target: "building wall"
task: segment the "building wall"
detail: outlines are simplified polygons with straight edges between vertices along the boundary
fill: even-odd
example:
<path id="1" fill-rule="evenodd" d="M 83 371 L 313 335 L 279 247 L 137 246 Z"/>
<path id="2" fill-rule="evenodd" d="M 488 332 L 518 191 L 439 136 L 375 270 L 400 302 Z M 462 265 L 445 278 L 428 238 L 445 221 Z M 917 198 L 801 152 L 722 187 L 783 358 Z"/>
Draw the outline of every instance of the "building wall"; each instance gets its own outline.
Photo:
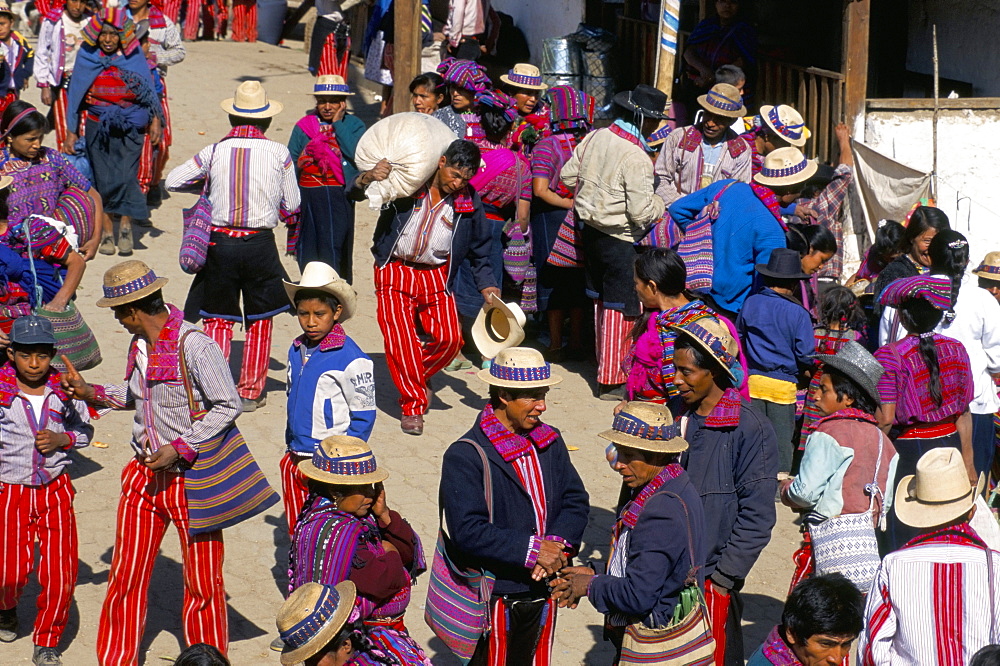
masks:
<path id="1" fill-rule="evenodd" d="M 585 0 L 492 0 L 492 6 L 496 11 L 508 14 L 512 17 L 516 26 L 524 33 L 530 49 L 532 64 L 540 65 L 543 39 L 554 37 L 558 37 L 573 33 L 584 18 Z"/>
<path id="2" fill-rule="evenodd" d="M 948 215 L 952 228 L 966 235 L 971 242 L 971 262 L 979 262 L 987 252 L 1000 249 L 1000 236 L 996 233 L 1000 225 L 1000 168 L 995 157 L 1000 151 L 1000 109 L 983 110 L 942 110 L 939 117 L 938 132 L 939 191 L 937 204 Z M 928 172 L 932 171 L 932 112 L 928 110 L 910 111 L 887 110 L 869 112 L 866 117 L 864 142 L 885 155 L 914 168 Z"/>
<path id="3" fill-rule="evenodd" d="M 940 77 L 972 82 L 975 96 L 1000 96 L 1000 49 L 994 48 L 997 34 L 1000 30 L 1000 3 L 995 0 L 910 0 L 907 11 L 909 15 L 907 70 L 929 75 L 933 75 L 932 52 L 932 25 L 937 24 Z M 941 90 L 942 96 L 947 96 L 950 90 Z"/>

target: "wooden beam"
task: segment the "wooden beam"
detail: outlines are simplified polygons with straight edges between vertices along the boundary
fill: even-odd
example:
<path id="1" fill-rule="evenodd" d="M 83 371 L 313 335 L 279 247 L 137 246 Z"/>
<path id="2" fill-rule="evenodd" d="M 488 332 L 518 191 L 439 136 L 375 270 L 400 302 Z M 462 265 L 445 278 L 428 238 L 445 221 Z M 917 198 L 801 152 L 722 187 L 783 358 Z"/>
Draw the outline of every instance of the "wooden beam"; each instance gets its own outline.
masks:
<path id="1" fill-rule="evenodd" d="M 409 82 L 420 73 L 421 55 L 421 0 L 394 0 L 394 58 L 393 79 L 394 87 L 392 112 L 397 113 L 412 110 L 408 89 Z"/>
<path id="2" fill-rule="evenodd" d="M 934 100 L 930 98 L 883 98 L 879 99 L 869 99 L 866 104 L 868 111 L 887 110 L 905 110 L 910 111 L 934 109 Z M 1000 97 L 984 97 L 982 98 L 940 98 L 939 105 L 940 110 L 991 110 L 1000 109 Z"/>
<path id="3" fill-rule="evenodd" d="M 844 13 L 844 61 L 843 66 L 845 77 L 845 121 L 853 130 L 856 119 L 864 113 L 868 79 L 868 62 L 871 0 L 848 0 Z"/>

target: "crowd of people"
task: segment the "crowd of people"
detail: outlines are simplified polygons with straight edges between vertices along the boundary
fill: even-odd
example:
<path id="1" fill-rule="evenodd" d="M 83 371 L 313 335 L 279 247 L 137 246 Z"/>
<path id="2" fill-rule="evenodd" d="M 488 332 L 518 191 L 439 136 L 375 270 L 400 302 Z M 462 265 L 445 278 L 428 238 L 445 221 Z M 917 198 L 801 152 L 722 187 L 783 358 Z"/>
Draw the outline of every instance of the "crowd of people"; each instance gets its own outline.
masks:
<path id="1" fill-rule="evenodd" d="M 76 580 L 78 541 L 70 474 L 73 451 L 92 442 L 96 420 L 111 410 L 133 411 L 132 458 L 123 470 L 112 561 L 96 639 L 101 666 L 137 664 L 156 552 L 171 522 L 180 536 L 184 573 L 184 664 L 229 664 L 223 530 L 282 502 L 289 537 L 287 598 L 276 617 L 282 664 L 428 665 L 431 660 L 403 622 L 416 579 L 428 573 L 425 619 L 436 636 L 465 663 L 482 666 L 552 665 L 556 616 L 586 599 L 602 614 L 618 663 L 684 663 L 771 666 L 845 663 L 855 644 L 861 666 L 998 664 L 1000 527 L 986 497 L 993 486 L 1000 406 L 1000 251 L 979 258 L 938 207 L 917 204 L 903 221 L 883 221 L 856 272 L 845 255 L 845 201 L 854 177 L 850 132 L 839 125 L 837 164 L 821 165 L 802 153 L 811 135 L 800 113 L 782 104 L 747 109 L 748 33 L 730 44 L 730 61 L 716 63 L 712 25 L 702 26 L 687 58 L 696 114 L 688 114 L 650 85 L 617 94 L 611 123 L 595 121 L 595 98 L 568 85 L 549 87 L 536 66 L 518 62 L 494 81 L 476 60 L 490 41 L 481 3 L 454 0 L 440 63 L 408 84 L 414 110 L 455 133 L 425 183 L 380 208 L 371 245 L 374 273 L 354 268 L 356 203 L 403 165 L 388 156 L 363 169 L 356 158 L 367 125 L 350 111 L 353 90 L 345 74 L 318 74 L 310 91 L 316 105 L 296 122 L 287 146 L 266 137 L 272 120 L 285 109 L 257 80 L 246 80 L 221 105 L 232 131 L 164 174 L 167 190 L 201 193 L 207 234 L 183 308 L 166 303 L 155 267 L 130 258 L 105 272 L 99 302 L 132 337 L 121 384 L 90 384 L 57 317 L 69 309 L 94 254 L 133 254 L 132 224 L 148 224 L 169 156 L 171 127 L 164 77 L 186 55 L 176 20 L 182 3 L 101 8 L 70 0 L 44 10 L 36 49 L 11 28 L 16 16 L 0 2 L 0 72 L 11 85 L 0 103 L 0 328 L 6 359 L 0 371 L 0 643 L 19 638 L 18 600 L 33 570 L 41 589 L 32 637 L 35 665 L 58 666 Z M 390 379 L 398 389 L 401 432 L 422 436 L 436 373 L 475 368 L 488 396 L 473 424 L 442 456 L 439 484 L 440 531 L 419 536 L 391 498 L 389 475 L 368 443 L 378 419 L 371 340 L 353 340 L 342 326 L 361 308 L 354 285 L 372 284 Z M 559 430 L 543 422 L 548 391 L 570 370 L 592 376 L 608 413 L 596 417 L 621 489 L 607 558 L 588 561 L 580 551 L 592 501 Z M 289 312 L 303 329 L 287 351 L 286 452 L 280 462 L 281 498 L 270 487 L 236 426 L 237 416 L 263 407 L 274 317 Z M 744 584 L 771 538 L 780 504 L 795 512 L 803 534 L 781 619 L 756 651 L 743 638 Z M 217 4 L 188 2 L 182 34 L 225 23 Z M 234 36 L 252 40 L 252 3 L 234 3 Z M 228 367 L 235 323 L 247 325 L 239 377 Z M 282 226 L 302 277 L 289 280 L 275 236 Z M 33 74 L 48 114 L 17 97 Z M 387 26 L 372 21 L 378 61 L 365 70 L 383 69 Z M 718 0 L 718 30 L 732 24 L 732 0 Z"/>

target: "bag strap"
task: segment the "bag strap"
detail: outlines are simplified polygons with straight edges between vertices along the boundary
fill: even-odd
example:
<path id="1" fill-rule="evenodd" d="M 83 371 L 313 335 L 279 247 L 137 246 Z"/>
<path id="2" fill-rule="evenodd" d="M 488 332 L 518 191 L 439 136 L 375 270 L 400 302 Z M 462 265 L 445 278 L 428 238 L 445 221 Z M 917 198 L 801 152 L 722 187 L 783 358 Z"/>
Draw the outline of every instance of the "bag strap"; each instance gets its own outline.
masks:
<path id="1" fill-rule="evenodd" d="M 192 420 L 196 420 L 194 415 L 197 410 L 196 402 L 194 398 L 193 389 L 186 360 L 186 356 L 184 350 L 184 344 L 188 335 L 196 331 L 193 330 L 187 330 L 181 337 L 178 344 L 178 351 L 179 363 L 182 379 L 188 402 L 189 410 Z"/>
<path id="2" fill-rule="evenodd" d="M 484 492 L 488 513 L 489 523 L 493 524 L 493 499 L 492 476 L 488 459 L 482 446 L 470 438 L 462 438 L 456 441 L 468 443 L 477 451 L 482 462 L 483 468 L 483 476 Z M 444 509 L 442 505 L 439 509 L 439 517 L 442 527 L 444 524 Z"/>
<path id="3" fill-rule="evenodd" d="M 31 235 L 30 222 L 33 216 L 30 216 L 22 222 L 22 229 L 25 237 L 25 241 L 27 249 L 28 261 L 34 285 L 34 289 L 36 301 L 36 309 L 43 307 L 44 291 L 37 278 L 36 268 L 35 268 L 32 248 L 31 243 Z"/>
<path id="4" fill-rule="evenodd" d="M 994 639 L 994 628 L 996 621 L 996 607 L 995 596 L 996 590 L 994 582 L 993 553 L 989 545 L 984 543 L 984 548 L 986 555 L 988 571 L 988 588 L 990 603 L 990 623 L 989 638 L 991 643 L 995 642 Z"/>
<path id="5" fill-rule="evenodd" d="M 652 495 L 662 494 L 672 497 L 679 501 L 684 512 L 688 538 L 688 543 L 689 557 L 691 564 L 685 583 L 686 586 L 693 585 L 697 585 L 696 573 L 701 568 L 695 565 L 694 555 L 695 551 L 694 546 L 690 514 L 686 502 L 677 493 L 667 490 L 662 490 Z"/>

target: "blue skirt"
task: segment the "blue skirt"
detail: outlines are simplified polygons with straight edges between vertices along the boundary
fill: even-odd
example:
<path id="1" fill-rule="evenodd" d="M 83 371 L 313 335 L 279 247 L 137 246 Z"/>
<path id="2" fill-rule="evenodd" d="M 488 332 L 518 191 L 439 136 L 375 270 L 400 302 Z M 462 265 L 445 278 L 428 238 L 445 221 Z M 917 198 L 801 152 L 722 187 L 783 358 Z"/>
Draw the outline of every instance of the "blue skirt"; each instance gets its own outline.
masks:
<path id="1" fill-rule="evenodd" d="M 320 261 L 333 267 L 342 278 L 351 284 L 353 268 L 353 247 L 355 223 L 354 206 L 348 201 L 343 186 L 322 186 L 318 187 L 300 187 L 301 199 L 301 213 L 299 237 L 296 249 L 296 260 L 301 271 L 310 261 Z"/>

